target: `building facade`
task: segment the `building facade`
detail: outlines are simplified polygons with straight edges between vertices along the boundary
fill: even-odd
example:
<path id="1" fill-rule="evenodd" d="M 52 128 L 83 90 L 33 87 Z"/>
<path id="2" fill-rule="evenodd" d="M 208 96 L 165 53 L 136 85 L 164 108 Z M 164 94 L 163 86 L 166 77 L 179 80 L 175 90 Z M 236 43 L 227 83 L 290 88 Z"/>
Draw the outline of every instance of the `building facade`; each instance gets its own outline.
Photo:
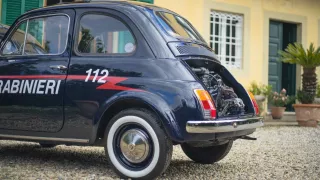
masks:
<path id="1" fill-rule="evenodd" d="M 271 84 L 276 91 L 282 88 L 287 88 L 290 94 L 294 94 L 297 88 L 299 88 L 301 83 L 301 67 L 282 63 L 278 61 L 278 56 L 277 52 L 284 49 L 289 43 L 296 42 L 301 42 L 306 48 L 312 41 L 316 46 L 320 46 L 320 1 L 314 0 L 175 0 L 174 3 L 170 0 L 155 0 L 154 4 L 167 8 L 176 12 L 189 20 L 198 30 L 204 38 L 217 53 L 221 61 L 244 86 L 248 87 L 250 83 L 255 80 L 258 83 Z"/>
<path id="2" fill-rule="evenodd" d="M 314 0 L 174 0 L 139 0 L 141 1 L 148 2 L 174 11 L 187 19 L 194 25 L 210 46 L 214 49 L 221 61 L 244 86 L 248 87 L 251 81 L 255 81 L 259 83 L 271 84 L 276 91 L 282 88 L 288 89 L 289 94 L 293 95 L 301 83 L 301 67 L 294 65 L 284 64 L 278 61 L 278 51 L 284 49 L 289 43 L 296 42 L 301 42 L 304 46 L 308 46 L 312 41 L 317 47 L 320 43 L 320 1 Z M 19 15 L 31 9 L 57 4 L 61 2 L 70 2 L 74 0 L 0 0 L 1 18 L 1 23 L 10 25 Z"/>

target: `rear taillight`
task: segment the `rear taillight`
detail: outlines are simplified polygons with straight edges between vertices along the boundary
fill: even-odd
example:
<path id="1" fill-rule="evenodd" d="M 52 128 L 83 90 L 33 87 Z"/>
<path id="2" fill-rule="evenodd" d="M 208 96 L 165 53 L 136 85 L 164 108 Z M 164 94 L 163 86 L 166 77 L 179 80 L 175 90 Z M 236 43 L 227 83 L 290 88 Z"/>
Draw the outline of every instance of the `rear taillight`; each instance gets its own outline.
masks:
<path id="1" fill-rule="evenodd" d="M 202 107 L 203 111 L 203 115 L 205 119 L 215 119 L 216 117 L 216 109 L 212 99 L 210 95 L 206 90 L 200 89 L 195 89 L 194 92 L 196 95 Z"/>
<path id="2" fill-rule="evenodd" d="M 255 113 L 257 116 L 259 113 L 259 108 L 254 96 L 251 92 L 248 92 L 249 95 L 251 100 L 254 107 Z"/>

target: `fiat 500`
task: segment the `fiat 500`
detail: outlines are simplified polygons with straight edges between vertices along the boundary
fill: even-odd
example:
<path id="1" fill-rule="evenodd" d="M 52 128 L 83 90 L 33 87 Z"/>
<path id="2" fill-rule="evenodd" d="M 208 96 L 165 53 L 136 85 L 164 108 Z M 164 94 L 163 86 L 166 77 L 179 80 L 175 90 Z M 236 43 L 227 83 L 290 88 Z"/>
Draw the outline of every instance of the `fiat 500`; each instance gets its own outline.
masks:
<path id="1" fill-rule="evenodd" d="M 154 179 L 166 170 L 172 157 L 173 145 L 180 145 L 185 154 L 196 163 L 209 164 L 219 161 L 227 155 L 234 141 L 238 139 L 251 139 L 248 135 L 254 132 L 256 128 L 263 125 L 262 119 L 257 116 L 259 109 L 254 99 L 220 62 L 212 50 L 196 30 L 186 19 L 171 11 L 151 5 L 133 2 L 111 2 L 77 3 L 47 7 L 29 11 L 18 18 L 3 37 L 0 47 L 0 139 L 6 139 L 38 142 L 42 147 L 53 147 L 60 144 L 77 145 L 103 146 L 108 160 L 119 177 L 139 179 Z"/>

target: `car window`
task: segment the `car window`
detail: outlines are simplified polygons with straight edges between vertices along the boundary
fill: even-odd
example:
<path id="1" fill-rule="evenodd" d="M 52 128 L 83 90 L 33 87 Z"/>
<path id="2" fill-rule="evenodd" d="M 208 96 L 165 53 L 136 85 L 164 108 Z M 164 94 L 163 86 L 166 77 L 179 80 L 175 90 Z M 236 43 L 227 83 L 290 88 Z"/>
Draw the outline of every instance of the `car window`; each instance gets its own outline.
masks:
<path id="1" fill-rule="evenodd" d="M 2 54 L 7 55 L 22 55 L 23 48 L 25 35 L 26 28 L 27 23 L 26 21 L 22 23 L 18 27 L 13 34 L 10 39 L 8 39 L 4 48 L 2 52 Z"/>
<path id="2" fill-rule="evenodd" d="M 51 17 L 40 18 L 34 19 L 30 19 L 28 27 L 28 35 L 26 39 L 25 54 L 61 54 L 65 49 L 67 43 L 67 39 L 69 20 L 67 16 L 53 16 Z"/>
<path id="3" fill-rule="evenodd" d="M 14 32 L 13 36 L 8 40 L 5 47 L 2 52 L 3 55 L 40 55 L 55 54 L 59 54 L 63 53 L 66 47 L 67 43 L 67 39 L 69 22 L 69 17 L 62 15 L 58 15 L 60 16 L 55 16 L 36 18 L 26 20 L 23 24 L 20 25 L 18 29 Z"/>
<path id="4" fill-rule="evenodd" d="M 159 12 L 161 11 L 157 12 L 156 11 L 156 15 L 158 20 L 162 26 L 171 36 L 178 37 L 190 38 L 196 40 L 202 41 L 202 39 L 197 32 L 189 23 L 187 20 L 177 15 L 165 12 Z"/>
<path id="5" fill-rule="evenodd" d="M 87 14 L 82 17 L 80 21 L 79 37 L 78 46 L 78 52 L 88 54 L 129 54 L 135 51 L 136 47 L 136 43 L 134 37 L 126 25 L 120 21 L 112 17 L 105 15 L 91 14 Z"/>

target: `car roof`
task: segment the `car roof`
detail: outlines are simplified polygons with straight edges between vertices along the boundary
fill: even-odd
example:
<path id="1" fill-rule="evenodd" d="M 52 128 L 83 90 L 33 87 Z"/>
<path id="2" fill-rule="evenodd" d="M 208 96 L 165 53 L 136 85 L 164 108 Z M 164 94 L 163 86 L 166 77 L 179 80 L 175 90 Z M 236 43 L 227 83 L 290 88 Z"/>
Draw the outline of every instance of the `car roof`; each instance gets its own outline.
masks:
<path id="1" fill-rule="evenodd" d="M 59 4 L 51 6 L 44 7 L 36 9 L 31 10 L 26 13 L 26 14 L 31 13 L 38 12 L 46 10 L 56 10 L 60 9 L 77 8 L 97 7 L 106 7 L 109 5 L 122 5 L 134 7 L 142 7 L 151 9 L 155 11 L 167 11 L 173 13 L 175 13 L 169 10 L 152 4 L 140 2 L 129 0 L 112 0 L 108 1 L 102 1 L 82 2 L 76 2 Z"/>

